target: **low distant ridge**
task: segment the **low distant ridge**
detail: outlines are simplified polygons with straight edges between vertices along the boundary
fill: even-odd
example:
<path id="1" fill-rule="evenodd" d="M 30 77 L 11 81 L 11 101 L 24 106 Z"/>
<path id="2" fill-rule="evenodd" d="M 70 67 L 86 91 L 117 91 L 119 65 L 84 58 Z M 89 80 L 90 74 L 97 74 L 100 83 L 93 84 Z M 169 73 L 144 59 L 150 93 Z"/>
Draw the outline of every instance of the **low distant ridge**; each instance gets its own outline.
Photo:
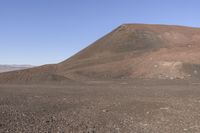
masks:
<path id="1" fill-rule="evenodd" d="M 34 67 L 35 66 L 29 65 L 0 65 L 0 73 L 5 72 L 13 71 L 26 69 Z"/>

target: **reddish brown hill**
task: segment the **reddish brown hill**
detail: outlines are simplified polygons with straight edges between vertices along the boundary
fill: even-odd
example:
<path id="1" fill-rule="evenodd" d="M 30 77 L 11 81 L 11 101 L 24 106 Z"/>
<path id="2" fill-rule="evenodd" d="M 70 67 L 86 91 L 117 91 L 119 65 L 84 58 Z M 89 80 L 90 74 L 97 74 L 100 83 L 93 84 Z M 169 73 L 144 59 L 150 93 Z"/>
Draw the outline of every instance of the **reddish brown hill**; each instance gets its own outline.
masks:
<path id="1" fill-rule="evenodd" d="M 200 76 L 200 52 L 199 54 L 200 46 L 200 28 L 195 28 L 179 26 L 155 25 L 131 24 L 126 24 L 119 27 L 107 35 L 95 42 L 91 45 L 69 59 L 58 64 L 44 66 L 27 70 L 0 74 L 0 82 L 10 81 L 37 82 L 46 81 L 50 82 L 55 81 L 60 81 L 72 79 L 77 80 L 107 79 L 138 78 L 172 79 L 189 79 L 194 78 L 198 79 Z"/>
<path id="2" fill-rule="evenodd" d="M 195 28 L 179 26 L 155 25 L 127 24 L 119 27 L 115 30 L 110 33 L 94 43 L 71 58 L 59 64 L 59 71 L 65 75 L 72 78 L 77 78 L 102 79 L 135 78 L 159 78 L 163 79 L 170 78 L 172 79 L 177 78 L 185 78 L 198 77 L 198 73 L 200 60 L 199 61 L 200 56 L 199 52 L 200 46 L 200 28 Z"/>

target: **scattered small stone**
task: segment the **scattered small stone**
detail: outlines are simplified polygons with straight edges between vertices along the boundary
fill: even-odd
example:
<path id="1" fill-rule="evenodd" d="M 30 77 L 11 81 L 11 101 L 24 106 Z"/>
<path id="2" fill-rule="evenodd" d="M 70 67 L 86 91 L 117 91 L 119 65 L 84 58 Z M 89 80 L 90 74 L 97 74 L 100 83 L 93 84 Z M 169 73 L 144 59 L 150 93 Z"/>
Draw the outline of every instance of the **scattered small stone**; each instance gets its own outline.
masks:
<path id="1" fill-rule="evenodd" d="M 109 111 L 105 109 L 101 110 L 105 113 Z"/>
<path id="2" fill-rule="evenodd" d="M 160 110 L 169 110 L 169 107 L 163 107 L 165 108 L 160 108 Z"/>
<path id="3" fill-rule="evenodd" d="M 63 101 L 67 100 L 65 99 L 67 98 L 63 98 Z"/>
<path id="4" fill-rule="evenodd" d="M 56 121 L 56 117 L 52 116 L 51 119 L 52 123 L 54 121 Z"/>
<path id="5" fill-rule="evenodd" d="M 119 133 L 120 129 L 120 128 L 116 128 L 116 129 Z"/>
<path id="6" fill-rule="evenodd" d="M 3 127 L 3 124 L 0 123 L 0 127 Z"/>
<path id="7" fill-rule="evenodd" d="M 159 67 L 157 66 L 159 65 L 154 65 L 155 68 Z"/>
<path id="8" fill-rule="evenodd" d="M 194 74 L 197 75 L 198 73 L 198 71 L 196 70 L 194 70 Z"/>
<path id="9" fill-rule="evenodd" d="M 148 126 L 148 124 L 143 124 L 143 126 Z"/>
<path id="10" fill-rule="evenodd" d="M 45 122 L 48 124 L 51 122 L 48 120 Z"/>
<path id="11" fill-rule="evenodd" d="M 189 129 L 184 129 L 184 131 L 187 131 Z"/>

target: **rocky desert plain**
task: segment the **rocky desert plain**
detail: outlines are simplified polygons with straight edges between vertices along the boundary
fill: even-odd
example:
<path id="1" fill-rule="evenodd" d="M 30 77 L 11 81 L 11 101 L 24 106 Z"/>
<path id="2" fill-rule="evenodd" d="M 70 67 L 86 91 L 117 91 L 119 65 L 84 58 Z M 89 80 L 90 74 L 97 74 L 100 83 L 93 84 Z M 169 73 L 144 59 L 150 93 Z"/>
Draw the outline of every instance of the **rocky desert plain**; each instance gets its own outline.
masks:
<path id="1" fill-rule="evenodd" d="M 57 64 L 53 64 L 36 67 L 28 69 L 0 73 L 0 132 L 3 133 L 199 133 L 200 131 L 200 32 L 200 28 L 170 25 L 127 24 L 123 24 L 117 28 L 78 53 L 66 60 Z"/>

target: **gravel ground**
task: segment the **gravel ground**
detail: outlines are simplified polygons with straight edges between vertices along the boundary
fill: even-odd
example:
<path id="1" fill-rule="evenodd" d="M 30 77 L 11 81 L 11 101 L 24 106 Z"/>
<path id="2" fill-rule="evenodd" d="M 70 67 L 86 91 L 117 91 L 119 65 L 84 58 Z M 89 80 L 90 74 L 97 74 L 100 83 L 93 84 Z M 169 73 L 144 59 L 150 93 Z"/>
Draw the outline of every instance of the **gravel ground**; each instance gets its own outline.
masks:
<path id="1" fill-rule="evenodd" d="M 116 82 L 99 83 L 99 82 L 81 85 L 0 85 L 0 132 L 3 133 L 200 133 L 200 89 L 198 84 L 193 85 L 189 84 L 160 84 L 160 85 L 125 82 Z"/>

